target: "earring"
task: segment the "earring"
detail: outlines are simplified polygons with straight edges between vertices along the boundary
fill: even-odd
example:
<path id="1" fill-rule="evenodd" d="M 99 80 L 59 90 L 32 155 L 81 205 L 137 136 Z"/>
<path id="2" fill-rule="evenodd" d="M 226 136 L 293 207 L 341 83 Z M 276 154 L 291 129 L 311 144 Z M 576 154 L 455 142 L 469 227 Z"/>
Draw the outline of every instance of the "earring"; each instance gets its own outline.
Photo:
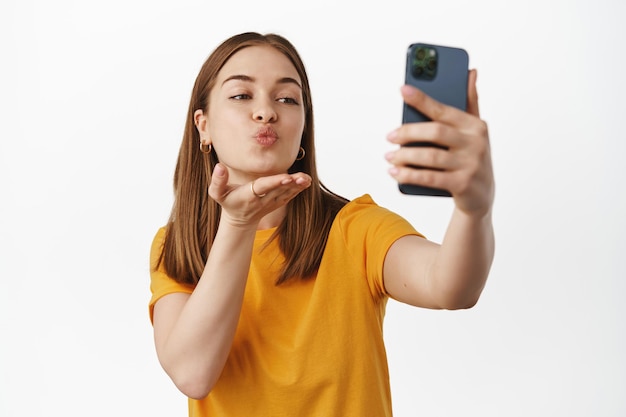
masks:
<path id="1" fill-rule="evenodd" d="M 210 154 L 212 150 L 212 145 L 209 143 L 208 145 L 201 141 L 200 144 L 200 151 L 205 154 Z"/>
<path id="2" fill-rule="evenodd" d="M 296 160 L 298 161 L 302 160 L 305 156 L 306 153 L 303 147 L 300 147 Z"/>

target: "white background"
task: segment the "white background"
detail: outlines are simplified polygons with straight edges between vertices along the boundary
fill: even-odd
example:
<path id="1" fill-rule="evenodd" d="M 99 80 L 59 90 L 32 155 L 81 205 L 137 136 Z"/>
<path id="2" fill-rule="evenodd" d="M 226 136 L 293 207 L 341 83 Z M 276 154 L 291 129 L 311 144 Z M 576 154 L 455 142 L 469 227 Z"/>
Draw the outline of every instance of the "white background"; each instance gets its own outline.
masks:
<path id="1" fill-rule="evenodd" d="M 384 136 L 399 124 L 405 50 L 410 42 L 421 41 L 467 48 L 471 66 L 478 68 L 481 111 L 490 128 L 497 185 L 495 213 L 497 252 L 489 282 L 477 307 L 467 311 L 425 311 L 390 302 L 385 327 L 396 416 L 626 416 L 625 229 L 624 107 L 626 67 L 623 55 L 625 3 L 616 1 L 392 1 L 366 3 L 331 1 L 77 1 L 8 0 L 0 5 L 0 416 L 184 416 L 187 403 L 159 367 L 154 351 L 147 307 L 149 296 L 148 252 L 153 235 L 167 220 L 172 200 L 171 181 L 193 80 L 206 56 L 225 38 L 243 31 L 277 32 L 289 38 L 301 52 L 312 82 L 321 178 L 331 189 L 350 198 L 369 192 L 379 204 L 397 211 L 433 240 L 441 240 L 451 211 L 450 200 L 402 196 L 386 172 L 385 152 L 391 149 Z"/>

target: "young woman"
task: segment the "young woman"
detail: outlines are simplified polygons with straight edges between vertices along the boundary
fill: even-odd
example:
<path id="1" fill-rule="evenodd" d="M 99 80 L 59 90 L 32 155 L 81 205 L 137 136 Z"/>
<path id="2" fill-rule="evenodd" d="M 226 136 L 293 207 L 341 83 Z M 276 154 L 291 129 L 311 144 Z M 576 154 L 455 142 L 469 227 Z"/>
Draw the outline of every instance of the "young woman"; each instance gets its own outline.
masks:
<path id="1" fill-rule="evenodd" d="M 226 40 L 208 58 L 195 81 L 174 178 L 175 200 L 168 224 L 157 232 L 151 250 L 151 292 L 150 311 L 158 357 L 168 375 L 189 400 L 190 416 L 390 416 L 392 412 L 388 371 L 382 332 L 384 311 L 388 297 L 417 306 L 436 309 L 466 309 L 476 304 L 488 276 L 494 250 L 491 216 L 494 186 L 486 124 L 479 119 L 474 70 L 469 73 L 468 113 L 442 105 L 407 85 L 401 89 L 405 102 L 432 118 L 433 122 L 399 126 L 387 139 L 398 145 L 424 139 L 447 146 L 448 150 L 401 147 L 385 156 L 392 166 L 389 173 L 400 182 L 449 189 L 456 205 L 442 245 L 427 241 L 401 217 L 375 204 L 367 194 L 350 202 L 326 189 L 316 174 L 312 99 L 303 63 L 293 46 L 281 36 L 244 33 Z M 434 168 L 417 170 L 414 165 Z"/>

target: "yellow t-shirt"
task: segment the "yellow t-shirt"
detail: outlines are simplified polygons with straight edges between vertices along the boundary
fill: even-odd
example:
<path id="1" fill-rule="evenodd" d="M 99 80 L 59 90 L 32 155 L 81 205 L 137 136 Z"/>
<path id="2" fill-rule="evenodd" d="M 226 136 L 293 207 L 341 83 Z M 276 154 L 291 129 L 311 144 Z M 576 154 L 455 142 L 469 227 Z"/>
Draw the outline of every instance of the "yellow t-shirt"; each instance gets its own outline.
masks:
<path id="1" fill-rule="evenodd" d="M 257 231 L 252 259 L 239 323 L 230 353 L 221 376 L 209 395 L 201 400 L 189 399 L 189 415 L 204 417 L 295 416 L 302 417 L 337 416 L 380 417 L 392 415 L 387 359 L 383 342 L 383 320 L 387 299 L 383 283 L 383 264 L 387 251 L 394 241 L 405 235 L 420 235 L 409 223 L 399 216 L 375 204 L 369 196 L 365 195 L 347 204 L 338 214 L 332 226 L 319 270 L 315 278 L 304 281 L 296 279 L 279 286 L 275 285 L 278 268 L 284 259 L 275 241 L 261 249 L 275 229 Z M 177 283 L 160 271 L 151 274 L 150 317 L 154 304 L 160 297 L 173 292 L 192 292 L 193 288 Z M 158 257 L 165 229 L 160 229 L 154 240 L 151 256 L 153 260 Z"/>

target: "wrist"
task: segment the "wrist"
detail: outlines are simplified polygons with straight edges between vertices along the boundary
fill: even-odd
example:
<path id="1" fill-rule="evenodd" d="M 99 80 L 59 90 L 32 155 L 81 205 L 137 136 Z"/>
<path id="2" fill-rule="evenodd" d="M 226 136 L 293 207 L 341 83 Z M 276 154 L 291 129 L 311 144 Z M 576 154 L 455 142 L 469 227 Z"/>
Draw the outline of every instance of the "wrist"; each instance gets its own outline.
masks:
<path id="1" fill-rule="evenodd" d="M 218 233 L 221 229 L 223 232 L 238 233 L 255 233 L 258 227 L 259 220 L 249 219 L 238 219 L 230 217 L 227 213 L 222 212 L 218 228 Z"/>

